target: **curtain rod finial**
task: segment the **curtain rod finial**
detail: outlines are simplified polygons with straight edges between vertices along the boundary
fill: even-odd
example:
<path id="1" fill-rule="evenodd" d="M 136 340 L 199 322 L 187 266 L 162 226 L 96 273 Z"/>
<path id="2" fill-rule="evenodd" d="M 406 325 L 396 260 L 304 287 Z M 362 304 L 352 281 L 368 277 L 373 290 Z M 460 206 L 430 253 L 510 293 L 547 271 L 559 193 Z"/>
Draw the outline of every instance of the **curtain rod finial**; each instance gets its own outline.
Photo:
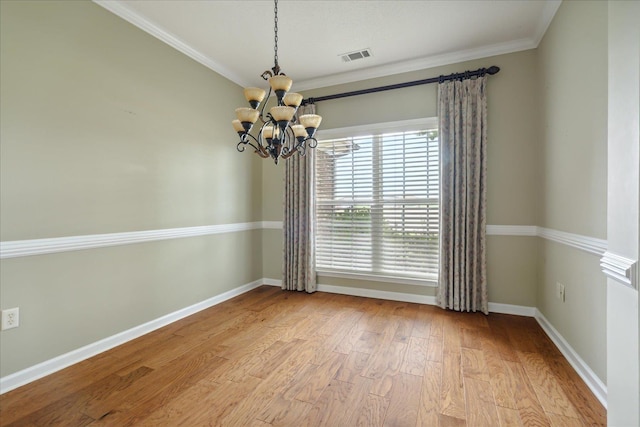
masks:
<path id="1" fill-rule="evenodd" d="M 487 73 L 491 75 L 497 74 L 500 70 L 501 69 L 497 66 L 492 66 L 487 69 Z"/>

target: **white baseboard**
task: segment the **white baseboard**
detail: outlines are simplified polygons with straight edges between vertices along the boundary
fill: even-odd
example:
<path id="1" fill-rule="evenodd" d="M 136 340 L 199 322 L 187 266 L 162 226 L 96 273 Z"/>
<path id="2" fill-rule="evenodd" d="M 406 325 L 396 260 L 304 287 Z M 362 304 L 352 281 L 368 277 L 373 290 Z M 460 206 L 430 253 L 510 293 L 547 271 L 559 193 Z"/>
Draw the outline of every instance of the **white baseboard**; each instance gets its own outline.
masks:
<path id="1" fill-rule="evenodd" d="M 0 378 L 0 394 L 4 393 L 58 371 L 153 331 L 181 319 L 213 306 L 258 287 L 264 283 L 262 279 L 241 286 L 185 308 L 179 310 L 143 324 L 64 354 L 4 377 Z"/>
<path id="2" fill-rule="evenodd" d="M 364 288 L 347 287 L 331 285 L 319 284 L 317 286 L 319 292 L 323 292 L 354 296 L 355 296 L 404 302 L 410 302 L 422 304 L 435 305 L 436 303 L 434 296 L 425 296 L 413 294 L 384 291 L 375 290 Z M 281 279 L 264 278 L 262 282 L 266 285 L 276 286 L 280 287 L 282 283 Z"/>
<path id="3" fill-rule="evenodd" d="M 494 313 L 506 314 L 523 316 L 528 317 L 534 317 L 536 312 L 536 308 L 535 307 L 516 305 L 499 303 L 495 303 L 489 302 L 488 306 L 489 312 Z"/>
<path id="4" fill-rule="evenodd" d="M 587 385 L 605 408 L 607 408 L 607 387 L 593 371 L 575 351 L 564 338 L 552 325 L 544 316 L 540 311 L 536 309 L 535 317 L 538 323 L 574 369 Z"/>
<path id="5" fill-rule="evenodd" d="M 282 283 L 282 280 L 276 279 L 267 278 L 263 278 L 262 281 L 264 285 L 275 286 L 281 287 Z"/>
<path id="6" fill-rule="evenodd" d="M 361 288 L 347 287 L 330 285 L 318 284 L 318 291 L 330 293 L 381 299 L 396 301 L 417 303 L 422 304 L 435 305 L 436 301 L 434 296 L 411 294 L 376 290 Z"/>
<path id="7" fill-rule="evenodd" d="M 318 291 L 323 292 L 365 297 L 371 298 L 431 305 L 436 305 L 436 296 L 423 295 L 376 290 L 364 288 L 348 287 L 322 284 L 318 284 Z M 495 303 L 489 302 L 489 311 L 494 313 L 509 314 L 531 317 L 535 317 L 536 308 L 534 307 Z M 274 286 L 281 286 L 281 280 L 268 278 L 265 278 L 263 283 Z"/>

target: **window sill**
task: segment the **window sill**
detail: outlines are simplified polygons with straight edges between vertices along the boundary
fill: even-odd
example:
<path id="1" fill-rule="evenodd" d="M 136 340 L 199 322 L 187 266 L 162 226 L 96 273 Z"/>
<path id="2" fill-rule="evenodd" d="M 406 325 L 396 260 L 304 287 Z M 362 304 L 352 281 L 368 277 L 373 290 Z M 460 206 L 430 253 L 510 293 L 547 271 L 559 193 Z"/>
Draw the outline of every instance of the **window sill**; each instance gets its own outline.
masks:
<path id="1" fill-rule="evenodd" d="M 437 287 L 437 280 L 433 279 L 418 279 L 402 277 L 392 276 L 376 275 L 360 273 L 341 272 L 322 270 L 316 270 L 316 274 L 321 276 L 341 278 L 389 283 L 405 284 L 428 287 Z"/>

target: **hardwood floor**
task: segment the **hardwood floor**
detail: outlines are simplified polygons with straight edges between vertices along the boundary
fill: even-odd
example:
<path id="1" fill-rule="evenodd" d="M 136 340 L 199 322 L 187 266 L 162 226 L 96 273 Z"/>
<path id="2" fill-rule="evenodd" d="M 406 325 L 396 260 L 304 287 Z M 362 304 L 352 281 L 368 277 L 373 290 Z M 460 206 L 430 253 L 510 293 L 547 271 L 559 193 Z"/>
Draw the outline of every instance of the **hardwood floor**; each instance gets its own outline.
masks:
<path id="1" fill-rule="evenodd" d="M 474 426 L 590 426 L 606 424 L 606 411 L 532 318 L 493 314 L 489 315 L 447 312 L 431 306 L 322 293 L 310 294 L 286 292 L 266 285 L 35 382 L 0 396 L 0 425 L 127 426 L 217 425 L 224 426 Z"/>

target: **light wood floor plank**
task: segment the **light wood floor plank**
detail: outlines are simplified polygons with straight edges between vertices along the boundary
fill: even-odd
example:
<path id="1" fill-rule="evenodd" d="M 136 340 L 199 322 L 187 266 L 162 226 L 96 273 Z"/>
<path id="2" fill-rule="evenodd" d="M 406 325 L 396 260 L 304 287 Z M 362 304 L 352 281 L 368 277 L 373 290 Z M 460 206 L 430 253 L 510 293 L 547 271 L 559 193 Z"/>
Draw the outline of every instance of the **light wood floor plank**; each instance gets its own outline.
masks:
<path id="1" fill-rule="evenodd" d="M 395 335 L 394 336 L 394 340 L 406 343 L 408 343 L 409 338 L 411 337 L 414 324 L 414 321 L 410 318 L 404 316 L 394 315 L 394 317 L 398 324 Z"/>
<path id="2" fill-rule="evenodd" d="M 346 359 L 346 355 L 339 353 L 333 353 L 331 358 L 321 365 L 318 366 L 314 373 L 307 378 L 305 384 L 300 391 L 296 394 L 295 399 L 313 404 L 317 401 L 319 397 L 332 379 L 334 378 L 337 372 L 341 367 Z"/>
<path id="3" fill-rule="evenodd" d="M 339 343 L 335 346 L 334 351 L 346 354 L 350 354 L 353 350 L 357 351 L 355 346 L 358 345 L 361 338 L 363 334 L 363 330 L 359 328 L 359 322 L 356 322 L 356 325 L 352 326 L 348 333 L 341 339 Z"/>
<path id="4" fill-rule="evenodd" d="M 384 425 L 389 426 L 408 426 L 415 427 L 417 419 L 420 400 L 420 392 L 422 385 L 422 378 L 417 376 L 400 372 L 393 377 L 391 391 L 389 395 L 389 404 L 384 421 Z"/>
<path id="5" fill-rule="evenodd" d="M 221 409 L 216 407 L 216 389 L 221 389 L 223 385 L 215 383 L 210 383 L 206 385 L 197 384 L 189 388 L 182 393 L 176 396 L 169 404 L 162 407 L 152 413 L 146 418 L 137 422 L 137 425 L 146 427 L 176 424 L 180 422 L 187 423 L 193 423 L 194 419 L 198 417 L 201 412 L 209 412 L 212 408 Z"/>
<path id="6" fill-rule="evenodd" d="M 421 306 L 422 311 L 428 316 L 430 317 L 430 335 L 442 338 L 444 335 L 443 326 L 444 328 L 444 322 L 446 315 L 443 310 L 437 307 L 423 305 L 425 306 Z"/>
<path id="7" fill-rule="evenodd" d="M 359 377 L 354 384 L 333 380 L 330 383 L 309 413 L 308 418 L 304 420 L 303 425 L 314 426 L 344 426 L 353 425 L 356 412 L 357 409 L 362 407 L 368 395 L 368 391 L 371 386 L 372 380 L 367 378 Z"/>
<path id="8" fill-rule="evenodd" d="M 248 373 L 249 375 L 260 378 L 265 378 L 279 366 L 287 360 L 288 356 L 292 354 L 299 346 L 302 342 L 302 340 L 295 340 L 287 343 L 279 342 L 274 343 L 273 346 L 261 353 L 261 357 L 255 361 L 253 368 Z"/>
<path id="9" fill-rule="evenodd" d="M 579 376 L 571 367 L 569 363 L 558 351 L 555 357 L 546 358 L 547 364 L 555 376 L 559 379 L 562 389 L 578 412 L 584 424 L 588 426 L 606 426 L 606 409 L 598 402 L 594 402 L 594 396 Z"/>
<path id="10" fill-rule="evenodd" d="M 493 333 L 484 336 L 482 340 L 481 345 L 488 373 L 496 404 L 501 407 L 513 409 L 517 409 L 514 397 L 517 385 L 512 380 L 513 376 L 508 375 L 506 367 L 495 342 Z"/>
<path id="11" fill-rule="evenodd" d="M 383 425 L 389 404 L 389 399 L 372 394 L 368 394 L 361 408 L 357 413 L 356 421 L 353 425 L 357 427 L 375 427 Z"/>
<path id="12" fill-rule="evenodd" d="M 7 425 L 27 416 L 32 412 L 36 411 L 59 400 L 61 397 L 72 394 L 86 387 L 90 386 L 93 382 L 101 380 L 113 373 L 133 364 L 137 364 L 137 360 L 121 359 L 114 356 L 112 352 L 106 352 L 84 361 L 27 385 L 0 396 L 0 407 L 2 411 L 0 418 L 0 425 Z"/>
<path id="13" fill-rule="evenodd" d="M 470 377 L 465 377 L 464 382 L 466 409 L 466 421 L 469 426 L 480 427 L 492 427 L 500 425 L 498 414 L 489 382 Z"/>
<path id="14" fill-rule="evenodd" d="M 441 363 L 428 361 L 426 363 L 422 381 L 421 394 L 418 415 L 417 426 L 437 426 L 439 422 L 440 408 L 440 390 L 442 378 L 442 367 Z"/>
<path id="15" fill-rule="evenodd" d="M 443 372 L 441 386 L 441 413 L 448 416 L 464 420 L 466 419 L 465 403 L 464 388 L 462 376 L 461 357 L 460 353 L 449 352 L 445 352 L 443 358 Z"/>
<path id="16" fill-rule="evenodd" d="M 352 351 L 348 356 L 344 363 L 335 375 L 335 379 L 345 382 L 353 383 L 356 377 L 361 375 L 366 367 L 369 359 L 371 355 L 369 354 Z"/>
<path id="17" fill-rule="evenodd" d="M 296 425 L 298 422 L 306 417 L 312 407 L 310 403 L 292 399 L 286 399 L 282 394 L 278 394 L 261 413 L 257 418 L 271 425 L 286 426 Z"/>
<path id="18" fill-rule="evenodd" d="M 442 336 L 430 336 L 427 351 L 427 360 L 435 362 L 442 362 L 443 358 L 443 341 Z"/>
<path id="19" fill-rule="evenodd" d="M 370 369 L 366 371 L 364 375 L 374 380 L 370 392 L 380 396 L 387 397 L 391 390 L 393 382 L 393 378 L 400 372 L 400 368 L 407 348 L 407 344 L 393 340 L 386 349 L 383 349 L 376 354 L 380 355 L 374 359 L 374 363 L 370 365 Z"/>
<path id="20" fill-rule="evenodd" d="M 527 426 L 550 426 L 550 422 L 539 401 L 532 385 L 529 380 L 523 367 L 518 363 L 505 361 L 508 373 L 512 378 L 511 380 L 516 386 L 514 398 L 523 424 Z"/>
<path id="21" fill-rule="evenodd" d="M 466 421 L 465 420 L 446 415 L 442 414 L 440 414 L 438 420 L 438 425 L 441 427 L 466 427 L 467 425 Z M 468 426 L 471 427 L 473 426 Z"/>
<path id="22" fill-rule="evenodd" d="M 210 354 L 196 355 L 186 355 L 172 364 L 145 376 L 120 393 L 115 394 L 105 401 L 102 411 L 104 415 L 93 424 L 100 425 L 132 425 L 140 422 L 170 402 L 201 378 L 205 377 L 210 372 L 214 371 L 224 364 L 224 360 Z"/>
<path id="23" fill-rule="evenodd" d="M 421 338 L 428 340 L 431 335 L 431 321 L 432 317 L 428 313 L 423 310 L 421 310 L 421 306 L 414 306 L 412 308 L 414 312 L 412 317 L 414 322 L 411 334 L 412 337 Z"/>
<path id="24" fill-rule="evenodd" d="M 579 418 L 576 410 L 565 394 L 556 378 L 546 364 L 542 356 L 532 353 L 519 353 L 523 365 L 528 377 L 533 385 L 539 401 L 547 414 L 553 414 L 562 415 L 571 418 Z"/>
<path id="25" fill-rule="evenodd" d="M 401 372 L 413 375 L 423 376 L 427 356 L 428 340 L 424 338 L 410 337 L 408 342 L 408 346 L 406 354 L 400 370 Z"/>
<path id="26" fill-rule="evenodd" d="M 461 350 L 461 359 L 463 375 L 465 377 L 472 378 L 489 383 L 490 377 L 484 354 L 482 351 L 474 348 L 467 348 L 463 347 Z"/>
<path id="27" fill-rule="evenodd" d="M 501 427 L 524 427 L 520 418 L 519 412 L 515 409 L 507 408 L 500 406 L 496 406 L 497 411 Z"/>
<path id="28" fill-rule="evenodd" d="M 588 427 L 579 419 L 565 416 L 556 414 L 549 414 L 550 419 L 552 427 Z"/>

